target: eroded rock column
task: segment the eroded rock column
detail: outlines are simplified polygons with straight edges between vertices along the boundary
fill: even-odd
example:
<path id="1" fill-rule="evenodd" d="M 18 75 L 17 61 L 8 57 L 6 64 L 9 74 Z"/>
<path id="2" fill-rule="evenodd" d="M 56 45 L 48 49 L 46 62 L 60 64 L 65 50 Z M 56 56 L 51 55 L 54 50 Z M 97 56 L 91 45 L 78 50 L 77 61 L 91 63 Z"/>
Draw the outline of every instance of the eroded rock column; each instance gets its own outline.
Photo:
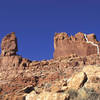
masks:
<path id="1" fill-rule="evenodd" d="M 13 32 L 9 34 L 4 37 L 1 43 L 1 56 L 7 56 L 16 55 L 17 50 L 18 52 L 17 43 L 17 39 L 14 32 Z"/>

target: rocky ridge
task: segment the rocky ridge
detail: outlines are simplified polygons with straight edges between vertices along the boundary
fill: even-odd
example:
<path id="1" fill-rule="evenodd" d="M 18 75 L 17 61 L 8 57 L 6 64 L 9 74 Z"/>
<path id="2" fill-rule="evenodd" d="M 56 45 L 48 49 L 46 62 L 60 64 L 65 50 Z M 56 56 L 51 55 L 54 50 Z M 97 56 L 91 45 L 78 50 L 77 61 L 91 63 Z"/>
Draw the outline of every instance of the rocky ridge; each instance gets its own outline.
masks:
<path id="1" fill-rule="evenodd" d="M 81 91 L 87 94 L 85 90 L 81 90 L 84 88 L 93 88 L 99 95 L 100 93 L 100 89 L 99 91 L 100 85 L 100 56 L 96 54 L 96 48 L 86 43 L 83 33 L 77 33 L 74 38 L 73 36 L 69 37 L 66 33 L 60 33 L 55 35 L 54 40 L 54 46 L 55 50 L 54 55 L 54 59 L 49 60 L 35 61 L 31 61 L 16 54 L 18 50 L 17 45 L 17 39 L 15 35 L 15 33 L 11 33 L 9 34 L 3 38 L 1 45 L 1 49 L 0 64 L 0 100 L 34 100 L 32 99 L 37 100 L 72 100 L 71 97 L 70 93 L 68 91 L 71 89 L 79 91 L 79 95 L 81 95 Z M 94 42 L 98 44 L 99 46 L 99 41 L 97 41 L 94 34 L 89 34 L 87 36 L 89 40 Z M 70 45 L 75 47 L 73 53 L 71 47 L 69 47 L 69 52 L 65 52 L 66 48 L 68 50 L 67 45 Z M 59 47 L 62 47 L 63 52 L 59 52 Z M 64 51 L 67 55 L 62 56 Z M 81 46 L 86 46 L 86 48 L 85 49 Z M 82 51 L 84 55 L 82 55 Z M 76 47 L 79 46 L 80 48 Z M 78 52 L 75 51 L 78 50 Z M 56 53 L 57 52 L 58 52 L 60 53 Z M 86 53 L 83 52 L 88 52 Z"/>
<path id="2" fill-rule="evenodd" d="M 56 33 L 54 37 L 54 47 L 55 49 L 54 54 L 54 58 L 55 58 L 63 56 L 69 56 L 73 54 L 77 54 L 79 56 L 88 56 L 92 54 L 97 54 L 97 48 L 93 45 L 92 45 L 89 43 L 87 43 L 85 38 L 84 33 L 80 32 L 79 31 L 76 35 L 75 33 L 75 36 L 71 36 L 69 37 L 67 33 L 63 32 L 61 33 Z M 96 38 L 95 34 L 88 34 L 87 36 L 88 40 L 98 45 L 100 49 L 100 42 L 96 40 Z"/>

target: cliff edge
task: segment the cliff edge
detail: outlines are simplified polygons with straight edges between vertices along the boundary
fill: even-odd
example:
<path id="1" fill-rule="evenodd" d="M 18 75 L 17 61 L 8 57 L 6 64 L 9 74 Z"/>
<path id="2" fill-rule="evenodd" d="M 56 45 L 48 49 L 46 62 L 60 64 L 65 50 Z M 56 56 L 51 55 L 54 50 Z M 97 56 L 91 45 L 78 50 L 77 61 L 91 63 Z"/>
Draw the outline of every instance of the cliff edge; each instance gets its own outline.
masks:
<path id="1" fill-rule="evenodd" d="M 79 32 L 76 34 L 74 35 L 76 36 L 71 36 L 69 37 L 67 33 L 63 32 L 61 33 L 56 33 L 54 37 L 54 50 L 55 48 L 54 54 L 54 58 L 60 57 L 63 56 L 69 56 L 73 54 L 75 54 L 79 56 L 88 56 L 93 54 L 97 54 L 97 47 L 91 44 L 92 43 L 87 43 L 86 39 L 84 35 L 86 33 Z M 88 34 L 87 37 L 88 41 L 90 41 L 98 45 L 100 49 L 100 41 L 99 43 L 96 39 L 96 36 L 93 34 Z"/>

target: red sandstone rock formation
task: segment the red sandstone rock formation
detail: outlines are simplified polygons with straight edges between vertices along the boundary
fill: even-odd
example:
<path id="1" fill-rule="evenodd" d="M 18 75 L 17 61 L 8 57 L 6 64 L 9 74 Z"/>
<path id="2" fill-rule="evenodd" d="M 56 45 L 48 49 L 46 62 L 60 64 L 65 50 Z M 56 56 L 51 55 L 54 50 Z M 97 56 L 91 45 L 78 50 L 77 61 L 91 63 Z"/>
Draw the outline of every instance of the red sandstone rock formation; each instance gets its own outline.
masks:
<path id="1" fill-rule="evenodd" d="M 3 38 L 1 45 L 1 49 L 2 51 L 1 55 L 4 56 L 16 55 L 17 50 L 18 52 L 17 45 L 17 39 L 14 32 L 10 33 L 12 34 L 9 34 Z"/>
<path id="2" fill-rule="evenodd" d="M 73 36 L 69 37 L 68 34 L 67 34 L 64 32 L 60 33 L 56 33 L 54 37 L 54 50 L 55 48 L 54 54 L 54 58 L 60 57 L 63 56 L 68 56 L 74 54 L 78 55 L 79 56 L 87 56 L 93 54 L 97 54 L 97 50 L 96 46 L 94 46 L 91 44 L 86 42 L 86 40 L 84 36 L 84 33 L 80 32 L 79 32 Z M 99 45 L 100 48 L 99 42 L 96 40 L 96 36 L 93 34 L 88 34 L 87 36 L 88 40 L 95 43 Z"/>
<path id="3" fill-rule="evenodd" d="M 62 88 L 63 88 L 66 92 L 67 86 L 75 88 L 77 86 L 78 90 L 82 86 L 87 84 L 87 86 L 91 84 L 83 80 L 85 80 L 84 74 L 78 74 L 78 76 L 75 75 L 75 79 L 74 77 L 70 78 L 72 76 L 77 72 L 79 73 L 86 65 L 96 65 L 96 64 L 100 65 L 100 57 L 96 55 L 97 50 L 96 52 L 96 47 L 91 46 L 91 44 L 87 44 L 83 34 L 79 33 L 74 36 L 69 37 L 66 33 L 64 33 L 56 34 L 54 38 L 55 40 L 55 45 L 54 43 L 55 51 L 55 57 L 56 59 L 47 60 L 39 61 L 31 61 L 27 59 L 21 57 L 16 54 L 17 50 L 17 44 L 16 37 L 14 33 L 11 33 L 4 37 L 1 44 L 2 48 L 2 52 L 0 58 L 0 100 L 26 100 L 25 98 L 29 98 L 27 100 L 31 100 L 31 95 L 33 100 L 34 95 L 33 94 L 34 91 L 36 94 L 36 100 L 37 100 L 38 97 L 42 98 L 41 100 L 46 97 L 45 93 L 47 93 L 50 98 L 45 100 L 48 100 L 52 98 L 52 100 L 57 100 L 59 99 L 54 99 L 62 97 L 61 100 L 67 100 L 67 96 L 69 100 L 69 95 L 64 94 L 63 90 L 62 92 Z M 93 75 L 95 72 L 95 78 L 91 77 L 96 80 L 93 81 L 97 81 L 99 83 L 100 83 L 100 78 L 99 81 L 97 76 L 96 78 L 96 72 L 100 73 L 99 71 L 99 67 L 94 68 L 96 69 L 91 69 L 91 73 L 93 70 Z M 94 42 L 98 44 L 100 42 L 97 42 L 94 34 L 89 34 L 91 35 L 87 35 L 88 40 Z M 87 53 L 91 54 L 96 54 L 92 55 L 84 57 L 82 57 L 87 54 Z M 91 67 L 87 67 L 89 68 L 84 70 L 89 71 L 90 73 L 89 69 Z M 48 91 L 50 92 L 44 92 L 42 95 L 43 90 Z M 95 88 L 97 86 L 100 85 L 100 84 L 95 84 Z M 71 54 L 76 54 L 74 53 L 78 54 L 69 56 Z M 69 83 L 67 83 L 66 84 L 67 80 L 69 80 Z M 78 84 L 77 85 L 73 84 L 73 82 Z M 57 96 L 54 98 L 52 96 L 53 95 Z M 81 57 L 76 55 L 82 55 Z M 88 72 L 86 74 L 88 78 Z M 65 82 L 63 84 L 62 80 Z M 89 78 L 90 81 L 92 79 L 90 78 Z M 61 87 L 64 85 L 65 87 Z M 77 79 L 74 81 L 72 80 Z M 59 57 L 62 56 L 64 57 Z"/>

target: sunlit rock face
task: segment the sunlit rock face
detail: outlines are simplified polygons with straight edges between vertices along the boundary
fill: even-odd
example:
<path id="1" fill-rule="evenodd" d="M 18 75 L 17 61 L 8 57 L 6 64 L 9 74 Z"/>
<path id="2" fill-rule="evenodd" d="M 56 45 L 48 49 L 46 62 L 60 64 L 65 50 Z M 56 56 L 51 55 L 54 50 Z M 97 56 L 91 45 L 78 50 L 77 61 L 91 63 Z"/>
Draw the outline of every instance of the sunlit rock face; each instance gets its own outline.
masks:
<path id="1" fill-rule="evenodd" d="M 92 45 L 92 44 L 86 42 L 86 40 L 84 36 L 84 33 L 80 32 L 79 31 L 76 35 L 75 33 L 75 36 L 71 36 L 69 37 L 67 33 L 63 32 L 61 33 L 56 33 L 54 37 L 54 50 L 55 48 L 54 54 L 54 58 L 60 57 L 63 56 L 68 56 L 74 54 L 78 55 L 79 56 L 87 56 L 93 54 L 97 54 L 97 47 Z M 93 34 L 89 34 L 87 35 L 88 41 L 90 41 L 99 45 L 100 48 L 99 42 L 96 40 L 96 36 Z"/>
<path id="2" fill-rule="evenodd" d="M 72 89 L 79 91 L 82 96 L 80 97 L 84 97 L 84 94 L 80 91 L 84 91 L 83 88 L 93 88 L 96 92 L 100 94 L 100 56 L 97 55 L 97 48 L 86 41 L 86 37 L 88 38 L 88 41 L 90 41 L 94 43 L 99 45 L 100 42 L 97 41 L 95 36 L 94 34 L 90 34 L 86 36 L 82 33 L 80 32 L 73 36 L 69 37 L 66 33 L 60 33 L 55 35 L 54 40 L 54 49 L 55 47 L 54 58 L 57 58 L 56 59 L 37 61 L 31 61 L 16 54 L 17 50 L 18 52 L 17 45 L 17 39 L 14 33 L 11 33 L 5 36 L 2 40 L 1 47 L 2 49 L 0 59 L 0 100 L 51 100 L 72 100 L 71 95 L 73 95 L 68 92 L 71 88 Z M 90 56 L 85 56 L 85 55 L 89 55 Z M 82 99 L 77 99 L 77 100 L 81 100 Z M 87 100 L 91 100 L 89 99 L 84 99 Z M 96 99 L 91 99 L 94 100 L 98 100 Z M 74 100 L 76 100 L 76 99 L 77 98 L 73 99 Z M 88 94 L 86 91 L 85 93 Z"/>
<path id="3" fill-rule="evenodd" d="M 17 39 L 14 32 L 13 32 L 9 34 L 4 37 L 1 44 L 1 52 L 2 50 L 1 55 L 3 56 L 7 56 L 16 55 L 17 50 L 18 52 L 17 43 Z"/>

